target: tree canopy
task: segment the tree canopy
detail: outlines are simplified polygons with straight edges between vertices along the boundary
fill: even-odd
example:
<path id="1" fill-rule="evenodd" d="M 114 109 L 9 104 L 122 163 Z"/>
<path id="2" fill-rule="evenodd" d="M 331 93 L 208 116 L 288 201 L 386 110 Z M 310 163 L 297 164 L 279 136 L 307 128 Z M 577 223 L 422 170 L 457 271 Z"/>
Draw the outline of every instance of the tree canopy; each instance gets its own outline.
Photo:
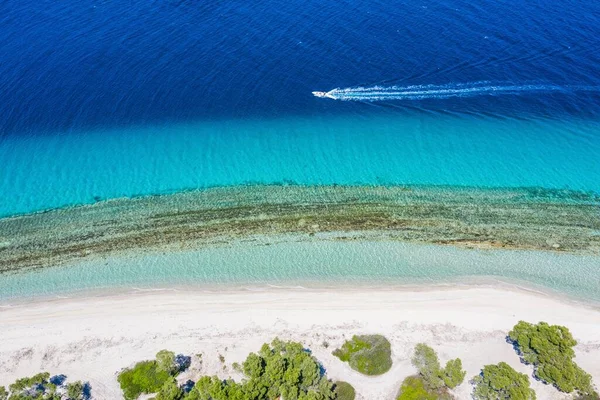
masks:
<path id="1" fill-rule="evenodd" d="M 201 377 L 186 398 L 192 400 L 268 400 L 280 397 L 287 400 L 326 400 L 335 399 L 334 385 L 326 377 L 322 372 L 321 366 L 317 361 L 300 343 L 283 341 L 276 339 L 270 344 L 264 344 L 258 353 L 251 353 L 241 367 L 246 378 L 240 384 L 232 380 L 222 380 L 217 377 Z"/>
<path id="2" fill-rule="evenodd" d="M 566 326 L 550 325 L 544 321 L 534 325 L 520 320 L 509 333 L 509 338 L 515 345 L 523 361 L 534 366 L 534 376 L 546 383 L 552 384 L 561 391 L 569 393 L 575 390 L 582 394 L 590 394 L 594 392 L 591 383 L 591 376 L 581 369 L 573 360 L 575 354 L 573 348 L 577 343 Z"/>
<path id="3" fill-rule="evenodd" d="M 134 400 L 144 393 L 154 393 L 158 392 L 171 376 L 167 371 L 159 368 L 156 360 L 138 362 L 133 368 L 124 370 L 119 374 L 117 378 L 126 400 Z"/>
<path id="4" fill-rule="evenodd" d="M 336 400 L 354 400 L 356 396 L 355 390 L 353 386 L 346 382 L 341 381 L 337 381 L 334 388 L 336 396 Z"/>
<path id="5" fill-rule="evenodd" d="M 67 390 L 67 396 L 69 400 L 84 400 L 86 396 L 85 390 L 86 386 L 87 385 L 80 381 L 74 381 L 76 382 L 69 383 L 66 388 Z"/>
<path id="6" fill-rule="evenodd" d="M 56 375 L 51 377 L 48 372 L 42 372 L 30 377 L 20 378 L 10 385 L 8 391 L 4 386 L 0 387 L 0 400 L 84 400 L 89 398 L 90 388 L 89 384 L 78 381 L 71 383 L 65 385 L 66 375 Z"/>
<path id="7" fill-rule="evenodd" d="M 431 393 L 425 386 L 423 378 L 419 376 L 408 376 L 402 383 L 397 400 L 439 400 L 439 396 L 435 393 Z"/>
<path id="8" fill-rule="evenodd" d="M 175 353 L 171 351 L 165 350 L 160 350 L 156 355 L 157 370 L 168 372 L 170 376 L 171 375 L 177 373 L 178 367 L 175 362 Z"/>
<path id="9" fill-rule="evenodd" d="M 535 392 L 530 387 L 529 379 L 526 374 L 519 373 L 503 361 L 496 365 L 485 365 L 480 375 L 473 378 L 474 387 L 473 398 L 476 400 L 536 400 Z"/>
<path id="10" fill-rule="evenodd" d="M 418 371 L 418 375 L 407 377 L 403 382 L 399 391 L 398 400 L 408 400 L 451 399 L 454 397 L 447 391 L 454 388 L 463 382 L 466 373 L 462 368 L 462 363 L 460 359 L 449 360 L 444 368 L 441 367 L 438 357 L 434 349 L 424 343 L 420 343 L 415 346 L 415 350 L 411 361 Z"/>
<path id="11" fill-rule="evenodd" d="M 170 378 L 166 380 L 155 397 L 155 400 L 179 400 L 183 399 L 184 395 L 183 389 L 181 389 L 177 383 L 176 379 L 174 377 L 170 377 Z"/>
<path id="12" fill-rule="evenodd" d="M 351 368 L 366 375 L 379 375 L 388 371 L 392 367 L 391 350 L 391 346 L 388 340 L 382 335 L 363 335 L 359 336 L 353 336 L 351 340 L 345 342 L 341 348 L 334 351 L 333 355 L 345 362 L 349 362 Z"/>
<path id="13" fill-rule="evenodd" d="M 446 387 L 452 389 L 462 383 L 467 372 L 462 369 L 462 362 L 459 358 L 447 361 L 445 368 L 441 368 L 438 357 L 434 349 L 424 343 L 420 343 L 415 346 L 415 351 L 412 360 L 412 364 L 418 369 L 419 373 L 423 380 L 426 387 L 431 390 L 437 390 Z"/>
<path id="14" fill-rule="evenodd" d="M 142 361 L 136 364 L 133 368 L 125 369 L 119 374 L 117 379 L 120 384 L 124 396 L 126 400 L 131 400 L 136 399 L 142 394 L 157 393 L 156 399 L 163 400 L 177 400 L 183 397 L 183 390 L 179 388 L 174 378 L 181 372 L 190 366 L 191 358 L 180 354 L 176 356 L 172 351 L 162 350 L 156 354 L 155 360 Z"/>

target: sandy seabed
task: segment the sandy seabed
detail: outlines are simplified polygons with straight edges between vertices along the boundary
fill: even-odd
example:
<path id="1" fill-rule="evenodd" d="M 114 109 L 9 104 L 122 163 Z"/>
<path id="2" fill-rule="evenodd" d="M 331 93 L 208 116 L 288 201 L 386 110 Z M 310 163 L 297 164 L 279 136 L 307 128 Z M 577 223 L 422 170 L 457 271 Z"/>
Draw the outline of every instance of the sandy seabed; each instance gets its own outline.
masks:
<path id="1" fill-rule="evenodd" d="M 121 395 L 116 378 L 118 372 L 140 360 L 153 358 L 154 354 L 163 348 L 193 356 L 192 368 L 180 376 L 181 381 L 207 374 L 240 379 L 231 364 L 243 361 L 250 352 L 259 350 L 261 344 L 277 337 L 303 342 L 323 364 L 330 379 L 350 381 L 362 399 L 393 399 L 403 378 L 415 372 L 409 361 L 415 344 L 424 341 L 437 351 L 443 364 L 450 358 L 461 357 L 469 379 L 478 373 L 483 365 L 503 361 L 531 376 L 532 367 L 522 364 L 505 337 L 513 325 L 521 319 L 532 322 L 543 321 L 567 326 L 578 341 L 576 348 L 576 362 L 592 375 L 596 385 L 600 382 L 600 310 L 538 293 L 506 288 L 462 288 L 450 287 L 433 289 L 419 288 L 409 289 L 387 288 L 291 289 L 223 290 L 216 292 L 167 289 L 108 294 L 95 297 L 79 297 L 27 302 L 0 308 L 0 384 L 8 384 L 17 378 L 41 371 L 66 374 L 70 380 L 89 380 L 94 399 L 120 399 Z M 381 333 L 392 342 L 393 368 L 380 377 L 367 377 L 355 372 L 330 353 L 354 334 Z M 551 387 L 531 379 L 539 399 L 558 399 L 569 398 Z M 467 380 L 454 391 L 460 400 L 470 398 L 471 386 Z"/>

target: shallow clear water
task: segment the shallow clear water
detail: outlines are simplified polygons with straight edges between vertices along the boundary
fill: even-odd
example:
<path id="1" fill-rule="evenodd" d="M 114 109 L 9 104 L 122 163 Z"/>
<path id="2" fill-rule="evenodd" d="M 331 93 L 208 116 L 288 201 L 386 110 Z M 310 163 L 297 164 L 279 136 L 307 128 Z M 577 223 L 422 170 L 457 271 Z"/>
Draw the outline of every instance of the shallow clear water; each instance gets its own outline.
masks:
<path id="1" fill-rule="evenodd" d="M 471 250 L 442 246 L 380 241 L 347 242 L 322 240 L 303 242 L 275 242 L 268 246 L 249 243 L 236 243 L 232 246 L 207 248 L 194 251 L 170 252 L 156 252 L 135 256 L 90 260 L 71 266 L 44 269 L 34 273 L 7 275 L 0 280 L 0 301 L 6 302 L 25 297 L 85 294 L 95 290 L 143 288 L 186 287 L 193 289 L 217 289 L 224 286 L 250 289 L 263 288 L 267 285 L 304 286 L 367 285 L 433 285 L 441 283 L 488 284 L 497 280 L 528 287 L 549 289 L 576 299 L 599 302 L 600 271 L 598 267 L 598 257 L 533 251 Z"/>

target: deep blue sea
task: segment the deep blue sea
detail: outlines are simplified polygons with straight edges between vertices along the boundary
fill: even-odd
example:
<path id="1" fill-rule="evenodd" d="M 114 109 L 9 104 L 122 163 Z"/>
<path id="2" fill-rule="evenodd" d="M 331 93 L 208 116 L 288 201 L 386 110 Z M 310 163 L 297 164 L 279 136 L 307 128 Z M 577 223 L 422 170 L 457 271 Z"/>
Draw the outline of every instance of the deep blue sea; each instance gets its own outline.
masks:
<path id="1" fill-rule="evenodd" d="M 512 1 L 500 0 L 392 1 L 388 0 L 250 1 L 203 2 L 188 0 L 21 0 L 0 2 L 0 215 L 8 215 L 116 197 L 168 192 L 212 186 L 253 183 L 346 184 L 435 184 L 491 187 L 536 186 L 600 192 L 600 3 L 596 1 Z M 337 89 L 337 99 L 317 98 L 310 92 Z"/>

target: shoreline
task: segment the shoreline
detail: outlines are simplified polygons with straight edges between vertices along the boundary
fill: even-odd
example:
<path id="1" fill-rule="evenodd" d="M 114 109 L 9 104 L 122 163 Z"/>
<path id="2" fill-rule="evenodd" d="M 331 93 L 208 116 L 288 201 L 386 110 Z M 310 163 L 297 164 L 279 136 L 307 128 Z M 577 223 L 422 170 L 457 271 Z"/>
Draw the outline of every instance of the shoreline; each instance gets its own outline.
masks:
<path id="1" fill-rule="evenodd" d="M 591 374 L 596 384 L 600 381 L 600 366 L 596 361 L 600 355 L 600 310 L 578 305 L 541 294 L 516 289 L 480 288 L 437 288 L 429 290 L 365 289 L 290 290 L 286 288 L 257 292 L 225 292 L 213 293 L 158 291 L 129 294 L 113 294 L 101 297 L 73 298 L 24 304 L 0 310 L 3 323 L 0 327 L 0 381 L 5 382 L 46 369 L 53 373 L 64 373 L 71 379 L 89 380 L 96 399 L 115 399 L 120 397 L 115 373 L 122 368 L 152 357 L 159 349 L 166 348 L 187 354 L 203 353 L 203 364 L 182 378 L 197 379 L 197 375 L 212 374 L 240 379 L 231 366 L 276 336 L 303 342 L 325 366 L 331 379 L 343 379 L 353 384 L 363 399 L 387 399 L 394 395 L 403 378 L 414 372 L 409 357 L 415 344 L 424 340 L 438 351 L 442 362 L 450 358 L 461 357 L 469 379 L 485 364 L 506 361 L 519 371 L 531 375 L 531 367 L 521 363 L 513 349 L 503 338 L 520 318 L 534 323 L 542 320 L 567 326 L 578 341 L 575 361 Z M 383 333 L 392 343 L 394 365 L 388 374 L 373 378 L 360 375 L 331 355 L 331 351 L 351 335 L 362 333 Z M 552 387 L 533 380 L 532 385 L 541 399 L 569 399 Z M 465 382 L 454 391 L 459 399 L 468 398 L 471 386 Z M 218 362 L 219 354 L 225 355 L 226 363 Z"/>
<path id="2" fill-rule="evenodd" d="M 268 286 L 301 287 L 312 289 L 330 289 L 382 287 L 399 288 L 409 287 L 506 286 L 520 287 L 576 302 L 593 305 L 600 304 L 597 287 L 600 282 L 600 272 L 597 267 L 600 256 L 545 251 L 501 249 L 469 249 L 454 246 L 404 242 L 360 234 L 353 240 L 341 239 L 350 236 L 348 232 L 309 235 L 298 234 L 258 236 L 221 244 L 190 249 L 154 250 L 132 250 L 109 255 L 94 255 L 62 266 L 0 275 L 0 305 L 64 297 L 77 297 L 108 293 L 131 292 L 136 288 L 140 290 L 166 290 L 194 291 L 267 290 Z"/>
<path id="3" fill-rule="evenodd" d="M 18 308 L 65 301 L 80 301 L 120 297 L 135 297 L 154 294 L 169 294 L 184 295 L 188 294 L 215 295 L 276 294 L 284 292 L 311 293 L 326 293 L 330 292 L 349 293 L 360 291 L 367 291 L 405 293 L 420 293 L 454 291 L 485 290 L 496 290 L 528 295 L 554 300 L 562 303 L 595 311 L 600 311 L 600 301 L 579 298 L 539 285 L 534 285 L 530 282 L 511 280 L 507 278 L 487 276 L 468 276 L 440 282 L 427 281 L 406 283 L 357 281 L 340 283 L 334 283 L 315 280 L 311 281 L 248 283 L 241 283 L 169 285 L 158 286 L 104 287 L 76 291 L 37 295 L 29 297 L 16 297 L 8 299 L 0 300 L 0 310 Z"/>

